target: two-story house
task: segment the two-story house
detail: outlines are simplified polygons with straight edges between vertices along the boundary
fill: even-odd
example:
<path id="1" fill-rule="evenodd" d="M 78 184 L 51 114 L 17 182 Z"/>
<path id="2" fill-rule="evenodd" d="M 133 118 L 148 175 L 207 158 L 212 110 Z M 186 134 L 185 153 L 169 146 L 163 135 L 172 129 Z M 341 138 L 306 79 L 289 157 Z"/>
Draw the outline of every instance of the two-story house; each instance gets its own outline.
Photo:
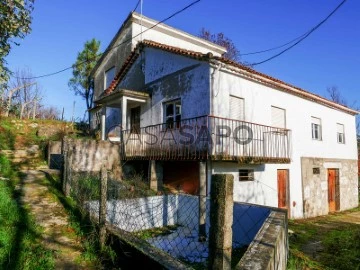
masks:
<path id="1" fill-rule="evenodd" d="M 358 206 L 358 177 L 355 117 L 358 112 L 235 62 L 223 58 L 225 48 L 135 13 L 131 13 L 113 39 L 108 48 L 93 70 L 95 90 L 91 121 L 93 128 L 100 128 L 103 140 L 108 139 L 122 144 L 122 156 L 127 168 L 141 168 L 145 173 L 149 171 L 150 184 L 155 188 L 159 182 L 190 193 L 209 194 L 211 174 L 228 173 L 235 175 L 234 200 L 263 205 L 287 208 L 291 218 L 301 218 L 326 214 L 333 211 L 349 209 Z"/>

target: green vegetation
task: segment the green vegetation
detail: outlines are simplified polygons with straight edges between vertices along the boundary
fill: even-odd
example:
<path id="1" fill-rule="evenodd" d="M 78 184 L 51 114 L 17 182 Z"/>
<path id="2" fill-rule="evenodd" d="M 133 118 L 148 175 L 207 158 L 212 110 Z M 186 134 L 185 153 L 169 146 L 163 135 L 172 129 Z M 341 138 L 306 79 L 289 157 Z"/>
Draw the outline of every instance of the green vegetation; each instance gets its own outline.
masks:
<path id="1" fill-rule="evenodd" d="M 338 214 L 301 221 L 289 221 L 289 228 L 295 232 L 289 239 L 290 245 L 290 256 L 288 264 L 288 269 L 360 269 L 360 225 L 354 224 L 338 220 L 343 219 L 342 214 Z"/>
<path id="2" fill-rule="evenodd" d="M 170 226 L 166 226 L 157 228 L 153 228 L 145 230 L 139 231 L 133 234 L 140 238 L 145 240 L 151 238 L 155 237 L 160 236 L 168 235 L 174 232 L 178 227 L 178 225 L 168 225 Z"/>
<path id="3" fill-rule="evenodd" d="M 4 149 L 13 149 L 11 143 L 11 139 L 15 144 L 15 142 L 20 146 L 27 146 L 40 143 L 44 141 L 54 140 L 58 140 L 62 139 L 66 135 L 72 135 L 77 133 L 77 132 L 71 123 L 56 120 L 30 119 L 18 119 L 9 117 L 7 118 L 2 118 L 0 121 L 0 129 L 8 133 L 0 135 L 0 141 L 3 140 L 9 144 L 6 145 L 11 147 L 1 148 Z"/>
<path id="4" fill-rule="evenodd" d="M 42 229 L 35 225 L 33 218 L 17 201 L 20 195 L 13 185 L 14 181 L 6 180 L 0 180 L 0 269 L 54 269 L 54 261 L 52 252 L 45 249 L 39 242 L 39 237 Z M 0 154 L 0 177 L 10 177 L 17 182 L 20 181 L 15 171 L 13 171 L 7 158 Z"/>
<path id="5" fill-rule="evenodd" d="M 108 246 L 101 252 L 99 244 L 98 228 L 90 219 L 86 214 L 81 211 L 80 201 L 74 199 L 75 194 L 72 194 L 72 197 L 66 197 L 63 193 L 60 179 L 55 175 L 46 174 L 46 180 L 44 180 L 44 185 L 48 187 L 49 191 L 53 194 L 54 199 L 61 203 L 69 216 L 69 222 L 71 230 L 71 233 L 75 233 L 77 237 L 81 239 L 83 250 L 81 256 L 81 260 L 90 263 L 98 268 L 105 266 L 111 267 L 115 265 L 116 256 L 115 252 Z M 93 199 L 98 198 L 99 194 L 98 187 L 98 183 L 93 181 L 98 181 L 96 177 L 88 176 L 81 181 L 81 189 L 83 193 L 88 193 Z"/>

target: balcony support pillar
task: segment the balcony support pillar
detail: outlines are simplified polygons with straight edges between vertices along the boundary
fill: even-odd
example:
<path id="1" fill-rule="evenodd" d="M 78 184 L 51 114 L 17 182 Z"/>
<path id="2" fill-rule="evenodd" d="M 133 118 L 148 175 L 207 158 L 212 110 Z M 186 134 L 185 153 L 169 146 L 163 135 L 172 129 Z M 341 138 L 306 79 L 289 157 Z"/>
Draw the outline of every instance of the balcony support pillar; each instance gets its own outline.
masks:
<path id="1" fill-rule="evenodd" d="M 106 140 L 106 107 L 104 106 L 101 110 L 101 139 L 102 141 Z"/>
<path id="2" fill-rule="evenodd" d="M 153 160 L 150 160 L 149 163 L 149 175 L 150 189 L 151 189 L 157 192 L 157 191 L 161 190 L 163 182 L 163 166 L 162 162 Z"/>
<path id="3" fill-rule="evenodd" d="M 127 98 L 123 96 L 121 100 L 121 120 L 122 120 L 121 122 L 122 130 L 126 130 L 127 129 L 127 125 L 126 121 L 127 117 Z"/>

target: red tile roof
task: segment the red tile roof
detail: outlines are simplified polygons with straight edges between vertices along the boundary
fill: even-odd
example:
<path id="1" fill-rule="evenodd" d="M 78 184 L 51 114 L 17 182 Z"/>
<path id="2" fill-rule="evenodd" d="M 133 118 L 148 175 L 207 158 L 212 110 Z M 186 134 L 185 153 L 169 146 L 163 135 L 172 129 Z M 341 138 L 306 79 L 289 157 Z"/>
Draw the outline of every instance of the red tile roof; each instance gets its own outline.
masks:
<path id="1" fill-rule="evenodd" d="M 128 57 L 110 85 L 104 92 L 104 97 L 113 91 L 124 77 L 141 52 L 144 47 L 150 47 L 177 54 L 193 58 L 194 59 L 211 62 L 212 61 L 219 61 L 227 65 L 227 68 L 233 69 L 236 73 L 241 73 L 252 79 L 266 84 L 270 84 L 274 87 L 295 95 L 308 99 L 327 106 L 333 107 L 354 115 L 358 113 L 358 112 L 343 105 L 336 103 L 325 98 L 300 88 L 284 82 L 280 80 L 255 70 L 240 63 L 222 57 L 214 56 L 210 53 L 206 54 L 159 43 L 151 40 L 145 40 L 138 43 L 134 50 Z"/>

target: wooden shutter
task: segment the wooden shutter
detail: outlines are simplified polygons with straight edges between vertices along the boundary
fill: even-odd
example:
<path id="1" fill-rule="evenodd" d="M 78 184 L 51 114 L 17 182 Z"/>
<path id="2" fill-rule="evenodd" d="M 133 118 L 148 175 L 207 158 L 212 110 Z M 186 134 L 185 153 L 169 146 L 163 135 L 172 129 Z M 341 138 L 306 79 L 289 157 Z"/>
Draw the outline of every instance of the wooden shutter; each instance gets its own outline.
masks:
<path id="1" fill-rule="evenodd" d="M 286 127 L 285 110 L 280 108 L 274 107 L 272 105 L 271 109 L 272 125 L 273 127 L 284 128 Z"/>
<path id="2" fill-rule="evenodd" d="M 230 104 L 229 108 L 230 112 L 229 114 L 229 118 L 237 120 L 245 120 L 244 113 L 244 99 L 242 98 L 236 97 L 234 96 L 230 96 Z"/>

